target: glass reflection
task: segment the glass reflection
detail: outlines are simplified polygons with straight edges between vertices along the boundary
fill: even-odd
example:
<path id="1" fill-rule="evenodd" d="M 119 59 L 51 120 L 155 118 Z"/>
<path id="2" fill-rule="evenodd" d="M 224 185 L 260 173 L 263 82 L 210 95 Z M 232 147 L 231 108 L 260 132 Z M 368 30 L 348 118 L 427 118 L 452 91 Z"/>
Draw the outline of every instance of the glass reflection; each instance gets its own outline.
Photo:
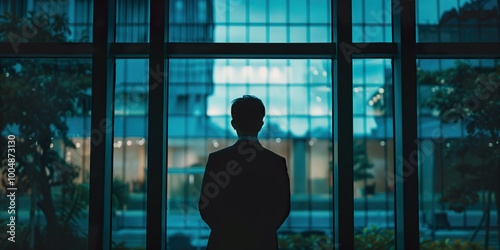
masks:
<path id="1" fill-rule="evenodd" d="M 112 195 L 112 241 L 113 245 L 128 249 L 146 248 L 146 203 L 147 195 L 146 191 L 147 171 L 147 124 L 148 114 L 147 109 L 149 84 L 148 71 L 148 59 L 120 59 L 116 61 L 114 116 L 113 141 L 113 172 Z"/>
<path id="2" fill-rule="evenodd" d="M 149 42 L 150 9 L 150 1 L 148 0 L 137 1 L 125 0 L 117 0 L 116 3 L 116 33 L 115 31 L 116 42 Z"/>
<path id="3" fill-rule="evenodd" d="M 400 2 L 388 0 L 352 0 L 352 27 L 353 37 L 352 35 L 353 42 L 392 42 L 392 13 L 400 12 L 402 9 L 399 3 Z"/>
<path id="4" fill-rule="evenodd" d="M 324 0 L 296 0 L 292 1 L 286 0 L 205 0 L 199 1 L 187 0 L 170 1 L 170 38 L 170 42 L 281 42 L 285 43 L 296 42 L 331 42 L 331 24 L 330 1 Z"/>
<path id="5" fill-rule="evenodd" d="M 386 177 L 394 175 L 394 149 L 392 125 L 393 121 L 393 106 L 391 93 L 392 85 L 392 67 L 390 59 L 354 59 L 353 64 L 353 104 L 354 156 L 353 161 L 354 209 L 354 220 L 357 238 L 355 245 L 360 249 L 364 249 L 369 246 L 370 242 L 368 235 L 373 234 L 385 250 L 395 246 L 393 237 L 387 235 L 394 234 L 394 182 Z"/>
<path id="6" fill-rule="evenodd" d="M 236 140 L 236 135 L 230 124 L 230 106 L 232 100 L 245 94 L 257 95 L 264 102 L 267 112 L 264 122 L 264 126 L 259 135 L 262 145 L 287 158 L 292 186 L 292 214 L 279 231 L 283 233 L 290 232 L 305 234 L 315 232 L 331 236 L 332 209 L 332 189 L 331 168 L 332 164 L 331 123 L 331 60 L 292 60 L 230 59 L 200 60 L 170 59 L 169 79 L 173 79 L 169 86 L 169 100 L 174 105 L 169 105 L 168 198 L 169 213 L 167 222 L 169 246 L 174 248 L 187 244 L 194 246 L 203 246 L 207 244 L 209 229 L 201 219 L 197 206 L 202 178 L 208 154 L 233 144 Z M 199 107 L 200 112 L 194 112 L 193 108 L 185 107 Z M 206 77 L 209 72 L 213 72 L 211 77 Z"/>
<path id="7" fill-rule="evenodd" d="M 0 36 L 9 36 L 9 40 L 21 43 L 34 42 L 92 42 L 93 28 L 93 1 L 53 1 L 31 0 L 14 1 L 2 0 L 0 6 L 0 12 L 2 15 L 0 18 Z M 18 52 L 15 47 L 14 52 Z M 23 47 L 18 45 L 16 47 Z"/>
<path id="8" fill-rule="evenodd" d="M 497 184 L 498 180 L 499 149 L 498 138 L 498 121 L 500 106 L 499 96 L 495 93 L 500 81 L 499 61 L 483 59 L 473 60 L 459 60 L 440 59 L 436 60 L 417 60 L 417 75 L 419 91 L 419 147 L 420 175 L 421 229 L 428 238 L 439 240 L 448 238 L 472 242 L 495 249 L 499 247 L 498 228 L 499 222 L 498 212 L 499 204 Z"/>
<path id="9" fill-rule="evenodd" d="M 498 29 L 500 20 L 500 1 L 496 0 L 471 0 L 449 1 L 443 1 L 423 0 L 417 2 L 417 42 L 424 42 L 496 42 L 500 41 L 500 30 Z"/>
<path id="10" fill-rule="evenodd" d="M 14 246 L 20 249 L 54 249 L 58 248 L 87 249 L 89 189 L 90 144 L 91 61 L 82 59 L 1 59 L 0 64 L 0 91 L 1 95 L 0 108 L 1 112 L 0 127 L 0 170 L 2 174 L 0 187 L 2 198 L 0 204 L 4 212 L 0 216 L 2 233 L 1 249 L 10 249 Z"/>

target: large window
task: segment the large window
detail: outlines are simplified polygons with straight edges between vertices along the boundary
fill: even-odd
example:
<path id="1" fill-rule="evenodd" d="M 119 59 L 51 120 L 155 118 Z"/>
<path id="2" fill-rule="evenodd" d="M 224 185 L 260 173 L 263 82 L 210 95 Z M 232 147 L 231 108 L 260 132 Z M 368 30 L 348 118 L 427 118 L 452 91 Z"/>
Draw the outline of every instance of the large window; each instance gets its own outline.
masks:
<path id="1" fill-rule="evenodd" d="M 446 43 L 467 42 L 500 42 L 500 14 L 499 10 L 500 2 L 497 0 L 468 0 L 446 1 L 422 0 L 417 2 L 417 41 L 422 42 L 442 42 Z"/>
<path id="2" fill-rule="evenodd" d="M 292 212 L 281 231 L 300 233 L 321 231 L 325 234 L 331 234 L 333 216 L 332 212 L 331 149 L 332 145 L 331 108 L 331 62 L 327 60 L 237 59 L 171 59 L 169 79 L 169 159 L 168 199 L 169 213 L 167 218 L 168 234 L 173 236 L 188 232 L 200 239 L 200 244 L 205 244 L 208 238 L 209 230 L 198 214 L 197 202 L 199 198 L 204 169 L 208 154 L 233 144 L 237 137 L 230 124 L 230 108 L 232 100 L 246 94 L 255 95 L 262 99 L 267 109 L 263 127 L 259 135 L 262 145 L 286 158 L 292 183 Z"/>
<path id="3" fill-rule="evenodd" d="M 500 66 L 498 60 L 484 59 L 422 59 L 417 62 L 417 69 L 420 111 L 419 116 L 419 155 L 421 167 L 420 172 L 421 227 L 426 234 L 434 238 L 460 238 L 464 237 L 485 242 L 491 246 L 497 246 L 498 214 L 497 168 L 498 164 L 498 109 L 500 104 L 496 92 L 500 81 L 498 71 Z"/>
<path id="4" fill-rule="evenodd" d="M 393 121 L 392 82 L 392 68 L 390 59 L 354 59 L 353 64 L 353 129 L 354 147 L 353 168 L 354 174 L 353 178 L 354 184 L 354 220 L 356 229 L 361 229 L 373 225 L 384 228 L 394 228 L 394 182 L 386 178 L 394 173 L 394 142 L 392 125 Z"/>
<path id="5" fill-rule="evenodd" d="M 87 249 L 204 249 L 210 231 L 199 215 L 197 200 L 208 154 L 235 143 L 237 136 L 231 126 L 230 106 L 233 99 L 249 93 L 261 98 L 266 107 L 264 126 L 259 136 L 263 145 L 286 158 L 291 182 L 292 212 L 278 232 L 280 248 L 345 249 L 369 249 L 376 243 L 383 249 L 417 249 L 449 244 L 499 247 L 498 185 L 499 173 L 499 82 L 500 0 L 351 0 L 172 0 L 168 1 L 0 0 L 0 168 L 2 172 L 0 230 L 9 231 L 10 187 L 16 186 L 15 215 L 16 244 L 0 239 L 0 249 L 33 249 L 57 246 Z M 16 163 L 9 159 L 9 140 L 16 143 Z M 16 170 L 16 179 L 9 179 L 9 172 Z"/>
<path id="6" fill-rule="evenodd" d="M 6 39 L 2 41 L 9 41 L 17 54 L 19 44 L 25 44 L 31 42 L 66 42 L 73 43 L 92 42 L 93 32 L 93 1 L 82 1 L 52 0 L 48 1 L 42 0 L 25 0 L 21 1 L 9 0 L 2 0 L 0 3 L 0 12 L 2 15 L 0 23 L 4 24 L 1 32 Z"/>
<path id="7" fill-rule="evenodd" d="M 147 174 L 147 144 L 148 134 L 147 127 L 148 107 L 147 103 L 148 91 L 147 77 L 148 61 L 143 59 L 117 59 L 116 64 L 114 114 L 113 165 L 112 201 L 112 239 L 116 244 L 128 247 L 145 247 L 146 237 L 146 206 L 147 192 L 146 188 Z"/>
<path id="8" fill-rule="evenodd" d="M 198 1 L 174 0 L 170 3 L 170 16 L 169 29 L 171 42 L 208 42 L 227 43 L 231 42 L 256 43 L 270 42 L 275 43 L 325 42 L 331 42 L 331 12 L 330 1 L 326 0 L 232 0 L 206 0 Z M 206 40 L 211 37 L 215 39 Z"/>
<path id="9" fill-rule="evenodd" d="M 0 90 L 2 94 L 1 99 L 2 115 L 0 125 L 1 132 L 2 172 L 2 230 L 8 234 L 9 241 L 5 237 L 0 244 L 1 249 L 10 249 L 14 245 L 21 249 L 44 248 L 48 246 L 79 249 L 87 249 L 88 221 L 87 216 L 90 197 L 88 182 L 89 178 L 90 132 L 90 113 L 92 62 L 86 59 L 51 59 L 41 58 L 33 59 L 5 58 L 0 60 L 1 76 Z"/>
<path id="10" fill-rule="evenodd" d="M 401 11 L 401 6 L 397 1 L 383 0 L 352 0 L 352 33 L 353 31 L 352 40 L 355 42 L 392 42 L 392 20 L 391 15 L 392 13 Z"/>

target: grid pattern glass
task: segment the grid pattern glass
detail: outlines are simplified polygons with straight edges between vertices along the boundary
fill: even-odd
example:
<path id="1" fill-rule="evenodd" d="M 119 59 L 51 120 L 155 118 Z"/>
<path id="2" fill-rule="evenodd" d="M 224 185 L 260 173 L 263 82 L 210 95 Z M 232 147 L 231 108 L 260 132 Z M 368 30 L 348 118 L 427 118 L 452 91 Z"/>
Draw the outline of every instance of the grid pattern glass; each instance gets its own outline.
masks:
<path id="1" fill-rule="evenodd" d="M 353 35 L 352 38 L 353 42 L 392 42 L 392 13 L 395 12 L 399 13 L 403 10 L 398 1 L 384 0 L 352 0 L 352 31 Z"/>
<path id="2" fill-rule="evenodd" d="M 14 243 L 27 248 L 34 247 L 59 246 L 63 248 L 87 249 L 88 221 L 89 191 L 90 145 L 92 140 L 90 131 L 92 62 L 87 59 L 72 59 L 32 58 L 16 59 L 2 58 L 0 62 L 0 86 L 2 114 L 0 124 L 1 137 L 0 142 L 2 182 L 0 190 L 3 196 L 1 203 L 2 237 L 0 249 L 12 249 Z M 8 159 L 15 159 L 15 163 L 8 165 Z M 14 242 L 8 240 L 7 236 L 11 238 Z M 35 242 L 34 238 L 41 239 Z"/>
<path id="3" fill-rule="evenodd" d="M 279 231 L 287 233 L 293 232 L 302 233 L 320 231 L 331 235 L 332 209 L 332 170 L 331 78 L 331 60 L 239 59 L 171 59 L 169 77 L 169 103 L 168 200 L 168 213 L 167 227 L 170 241 L 173 245 L 182 233 L 198 240 L 193 244 L 206 245 L 210 228 L 201 220 L 197 206 L 204 169 L 209 153 L 213 152 L 233 144 L 237 139 L 235 131 L 230 126 L 230 108 L 232 100 L 246 94 L 251 94 L 261 98 L 266 108 L 266 116 L 259 137 L 263 146 L 287 158 L 292 190 L 292 210 L 291 215 Z"/>
<path id="4" fill-rule="evenodd" d="M 417 18 L 416 22 L 417 28 L 417 42 L 432 42 L 455 43 L 459 42 L 463 43 L 468 42 L 500 42 L 500 1 L 496 0 L 455 0 L 451 1 L 441 0 L 422 0 L 416 2 L 417 6 Z"/>
<path id="5" fill-rule="evenodd" d="M 421 207 L 420 208 L 420 221 L 423 234 L 433 239 L 458 238 L 467 238 L 486 243 L 487 235 L 489 236 L 489 247 L 498 247 L 498 198 L 496 188 L 499 144 L 498 139 L 498 112 L 500 103 L 496 92 L 500 83 L 500 61 L 490 59 L 419 59 L 417 63 L 417 73 L 419 96 L 419 148 L 420 170 L 419 174 Z M 475 234 L 475 229 L 484 229 Z M 461 235 L 453 231 L 460 230 Z M 494 197 L 488 198 L 490 193 Z"/>
<path id="6" fill-rule="evenodd" d="M 141 43 L 149 42 L 150 9 L 149 0 L 136 1 L 124 0 L 116 0 L 116 32 L 115 36 L 116 42 Z"/>
<path id="7" fill-rule="evenodd" d="M 116 63 L 114 115 L 113 144 L 113 158 L 112 209 L 114 216 L 112 220 L 112 241 L 125 247 L 146 248 L 146 212 L 147 192 L 146 188 L 147 178 L 147 157 L 148 153 L 147 146 L 148 132 L 147 128 L 148 114 L 148 63 L 147 59 L 117 59 Z"/>
<path id="8" fill-rule="evenodd" d="M 21 1 L 11 0 L 0 0 L 0 12 L 2 16 L 0 19 L 0 24 L 7 25 L 0 32 L 7 36 L 12 44 L 23 45 L 30 42 L 69 42 L 73 43 L 92 42 L 93 22 L 93 0 L 84 1 L 80 0 L 75 1 L 59 0 L 25 0 Z"/>
<path id="9" fill-rule="evenodd" d="M 331 24 L 330 1 L 326 0 L 203 0 L 199 1 L 191 0 L 175 0 L 170 2 L 169 42 L 209 42 L 226 43 L 230 42 L 253 43 L 294 43 L 317 42 L 331 42 Z"/>
<path id="10" fill-rule="evenodd" d="M 393 128 L 392 75 L 391 59 L 354 59 L 353 64 L 353 86 L 354 164 L 354 204 L 355 228 L 360 230 L 373 225 L 384 228 L 394 228 L 394 197 L 395 183 L 386 177 L 394 175 L 394 151 Z"/>
<path id="11" fill-rule="evenodd" d="M 217 54 L 216 58 L 200 59 L 189 53 L 182 58 L 171 59 L 167 55 L 169 96 L 168 157 L 167 222 L 169 247 L 200 246 L 206 243 L 207 229 L 197 214 L 195 200 L 207 153 L 232 144 L 236 138 L 230 126 L 229 106 L 231 100 L 249 92 L 263 98 L 269 110 L 261 136 L 264 145 L 284 156 L 288 156 L 293 197 L 293 213 L 281 230 L 281 234 L 333 229 L 332 190 L 331 166 L 333 145 L 331 140 L 333 103 L 331 91 L 334 83 L 335 56 L 324 59 L 308 59 L 303 54 L 301 59 L 227 59 Z M 427 105 L 428 99 L 452 84 L 442 77 L 446 71 L 452 79 L 458 71 L 470 83 L 475 83 L 479 74 L 491 75 L 493 84 L 469 92 L 473 96 L 479 94 L 487 100 L 495 100 L 498 83 L 498 60 L 481 59 L 479 54 L 476 59 L 421 59 L 417 60 L 419 156 L 419 192 L 420 228 L 425 238 L 434 239 L 449 238 L 467 240 L 473 237 L 476 228 L 480 229 L 473 241 L 486 240 L 486 216 L 481 225 L 483 211 L 489 212 L 489 245 L 498 248 L 498 199 L 487 190 L 477 192 L 478 202 L 457 213 L 448 209 L 449 202 L 439 202 L 451 186 L 468 180 L 452 169 L 460 156 L 448 154 L 465 140 L 491 154 L 477 160 L 483 162 L 498 154 L 498 141 L 491 138 L 471 139 L 463 122 L 448 123 L 439 119 L 439 112 Z M 167 14 L 168 42 L 227 43 L 329 43 L 334 46 L 332 38 L 336 17 L 331 11 L 332 0 L 171 0 Z M 400 73 L 394 65 L 400 51 L 383 59 L 366 59 L 372 56 L 360 51 L 357 56 L 365 58 L 352 60 L 353 78 L 353 139 L 373 165 L 374 178 L 362 178 L 354 181 L 354 227 L 359 229 L 374 225 L 391 230 L 394 226 L 394 176 L 392 168 L 400 162 L 395 162 L 393 133 L 394 111 L 393 75 Z M 146 183 L 148 99 L 147 91 L 148 73 L 159 69 L 149 66 L 144 55 L 140 59 L 116 59 L 115 76 L 115 137 L 113 143 L 114 178 L 118 180 L 112 187 L 129 191 L 127 201 L 115 207 L 112 220 L 112 245 L 141 248 L 145 246 Z M 1 87 L 7 86 L 8 79 L 32 65 L 55 66 L 58 70 L 45 79 L 83 79 L 91 75 L 89 59 L 45 59 L 54 56 L 31 46 L 30 42 L 58 42 L 82 44 L 93 41 L 93 0 L 66 1 L 60 0 L 0 0 L 0 13 L 10 13 L 21 20 L 12 26 L 13 18 L 1 16 L 0 40 L 15 53 L 29 47 L 40 58 L 28 60 L 24 54 L 7 55 L 16 59 L 3 59 L 0 73 Z M 446 53 L 446 43 L 484 42 L 493 43 L 500 41 L 499 0 L 416 0 L 417 43 L 441 43 Z M 392 14 L 405 12 L 398 1 L 380 0 L 352 0 L 352 42 L 393 42 Z M 90 90 L 86 90 L 78 104 L 78 114 L 64 120 L 68 125 L 68 134 L 75 148 L 65 147 L 58 136 L 54 137 L 51 148 L 67 163 L 79 166 L 75 183 L 84 188 L 90 181 Z M 150 34 L 150 1 L 116 0 L 116 43 L 148 43 Z M 44 220 L 43 211 L 30 205 L 18 205 L 19 223 L 33 219 L 35 228 Z M 15 126 L 3 126 L 7 120 L 2 117 L 0 124 L 2 141 L 9 132 L 17 131 Z M 27 192 L 19 195 L 20 204 L 34 204 L 31 199 L 41 199 Z M 30 84 L 41 84 L 42 77 L 28 75 L 18 78 Z M 88 212 L 84 211 L 82 219 L 76 222 L 85 238 Z M 373 49 L 385 55 L 391 54 L 385 45 Z M 55 197 L 60 197 L 64 188 L 52 187 Z M 122 44 L 127 50 L 122 54 L 110 56 L 129 57 L 129 44 Z M 74 241 L 72 246 L 86 248 L 86 243 Z M 308 44 L 301 44 L 300 52 L 308 53 Z M 452 102 L 465 104 L 454 96 L 447 96 Z M 35 235 L 31 234 L 23 240 L 27 245 Z M 498 102 L 493 102 L 491 112 L 498 110 Z M 33 104 L 36 100 L 30 100 L 15 106 Z M 277 93 L 283 94 L 288 98 L 274 98 Z M 423 50 L 417 56 L 430 56 Z M 475 105 L 474 100 L 466 99 L 469 105 Z M 75 54 L 83 55 L 76 45 Z M 486 208 L 490 196 L 493 205 Z M 2 207 L 7 207 L 6 199 L 2 199 Z M 92 194 L 81 195 L 83 201 Z M 463 50 L 474 53 L 474 47 Z M 2 102 L 8 96 L 2 91 Z M 49 22 L 44 25 L 44 17 L 49 17 Z M 68 29 L 58 30 L 61 24 Z M 464 154 L 476 153 L 471 149 Z M 448 56 L 461 58 L 461 54 Z M 305 152 L 302 157 L 295 152 Z"/>

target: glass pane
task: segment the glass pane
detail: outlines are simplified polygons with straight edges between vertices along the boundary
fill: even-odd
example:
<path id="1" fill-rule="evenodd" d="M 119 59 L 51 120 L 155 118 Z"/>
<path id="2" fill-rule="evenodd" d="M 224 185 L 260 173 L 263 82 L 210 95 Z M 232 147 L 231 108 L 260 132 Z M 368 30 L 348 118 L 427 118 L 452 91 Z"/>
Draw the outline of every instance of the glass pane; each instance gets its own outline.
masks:
<path id="1" fill-rule="evenodd" d="M 1 112 L 0 125 L 0 172 L 2 173 L 0 189 L 3 196 L 0 203 L 3 210 L 0 216 L 2 235 L 0 249 L 12 249 L 16 247 L 23 249 L 87 249 L 89 190 L 90 150 L 91 136 L 90 132 L 91 102 L 91 60 L 81 59 L 5 59 L 0 59 L 0 108 Z"/>
<path id="2" fill-rule="evenodd" d="M 237 138 L 231 123 L 230 109 L 232 100 L 246 94 L 256 95 L 262 100 L 266 108 L 263 128 L 259 133 L 259 140 L 263 146 L 286 158 L 290 177 L 292 193 L 292 209 L 291 214 L 279 230 L 281 246 L 291 239 L 286 234 L 300 234 L 304 239 L 313 234 L 321 234 L 331 242 L 332 223 L 332 133 L 332 104 L 330 86 L 332 79 L 331 60 L 233 59 L 171 59 L 169 75 L 169 100 L 178 104 L 169 106 L 168 171 L 169 175 L 168 190 L 167 244 L 174 249 L 187 246 L 203 249 L 207 243 L 210 229 L 200 216 L 197 203 L 201 193 L 201 183 L 209 154 L 234 144 Z M 204 112 L 196 113 L 185 106 L 198 106 Z"/>
<path id="3" fill-rule="evenodd" d="M 417 73 L 419 96 L 419 148 L 418 155 L 419 163 L 420 209 L 421 231 L 426 238 L 436 241 L 443 241 L 448 238 L 461 240 L 465 242 L 471 241 L 483 246 L 487 245 L 492 249 L 498 249 L 499 245 L 498 229 L 499 221 L 498 212 L 500 208 L 498 185 L 499 164 L 500 96 L 497 92 L 500 85 L 500 61 L 489 59 L 472 60 L 468 59 L 417 59 Z"/>
<path id="4" fill-rule="evenodd" d="M 47 1 L 37 0 L 33 1 L 23 0 L 18 1 L 1 1 L 0 8 L 1 17 L 0 18 L 0 40 L 11 42 L 13 49 L 16 53 L 31 42 L 92 42 L 93 8 L 93 1 Z"/>
<path id="5" fill-rule="evenodd" d="M 355 234 L 362 239 L 374 234 L 378 237 L 394 235 L 394 182 L 386 177 L 394 174 L 394 144 L 392 127 L 393 119 L 393 106 L 391 90 L 392 86 L 392 75 L 384 72 L 392 72 L 391 59 L 354 59 L 353 64 L 353 84 L 354 162 L 354 185 L 354 220 Z M 355 242 L 357 249 L 371 249 L 366 241 L 359 240 Z M 390 249 L 394 247 L 393 237 L 389 237 L 387 241 L 383 242 L 383 249 Z"/>
<path id="6" fill-rule="evenodd" d="M 128 0 L 116 0 L 116 31 L 115 36 L 116 42 L 149 42 L 150 9 L 149 0 L 134 1 Z"/>
<path id="7" fill-rule="evenodd" d="M 147 144 L 148 94 L 149 84 L 147 59 L 117 59 L 116 61 L 114 117 L 113 166 L 112 210 L 113 214 L 111 235 L 113 244 L 129 248 L 146 248 L 146 209 L 147 195 L 146 190 L 147 160 Z"/>
<path id="8" fill-rule="evenodd" d="M 352 0 L 352 22 L 353 42 L 392 42 L 392 12 L 400 12 L 401 8 L 399 2 L 394 2 L 390 0 Z"/>
<path id="9" fill-rule="evenodd" d="M 458 0 L 454 1 L 440 0 L 422 0 L 417 2 L 417 42 L 500 42 L 500 31 L 498 28 L 500 25 L 500 12 L 498 11 L 500 4 L 498 1 L 490 0 Z"/>
<path id="10" fill-rule="evenodd" d="M 170 0 L 169 41 L 174 42 L 331 42 L 331 27 L 330 0 L 296 0 L 292 1 L 286 0 L 193 0 Z"/>

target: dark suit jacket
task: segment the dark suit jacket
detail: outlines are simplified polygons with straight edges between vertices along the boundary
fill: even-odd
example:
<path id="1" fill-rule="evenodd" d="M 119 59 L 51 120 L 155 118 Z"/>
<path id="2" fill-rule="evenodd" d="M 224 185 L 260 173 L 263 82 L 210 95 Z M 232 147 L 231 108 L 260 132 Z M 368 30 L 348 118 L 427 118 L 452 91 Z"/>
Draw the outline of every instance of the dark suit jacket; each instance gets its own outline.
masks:
<path id="1" fill-rule="evenodd" d="M 205 170 L 199 203 L 199 210 L 203 219 L 211 229 L 207 250 L 221 250 L 225 249 L 238 250 L 250 249 L 257 250 L 277 249 L 277 231 L 290 213 L 290 186 L 286 163 L 284 158 L 262 147 L 257 141 L 239 140 L 234 145 L 210 154 Z"/>

